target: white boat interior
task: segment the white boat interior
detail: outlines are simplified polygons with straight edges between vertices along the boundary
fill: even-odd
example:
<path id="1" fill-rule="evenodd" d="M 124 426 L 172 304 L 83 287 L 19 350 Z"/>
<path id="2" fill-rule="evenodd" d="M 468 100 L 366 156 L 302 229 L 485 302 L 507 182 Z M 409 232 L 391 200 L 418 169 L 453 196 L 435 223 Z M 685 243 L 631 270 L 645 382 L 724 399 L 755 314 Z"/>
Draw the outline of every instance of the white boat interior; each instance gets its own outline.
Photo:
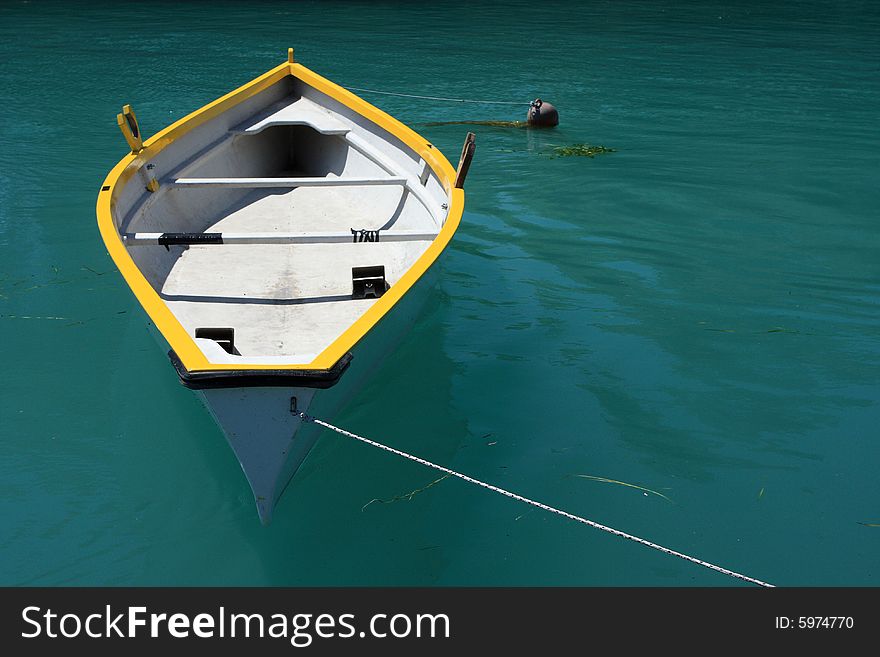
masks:
<path id="1" fill-rule="evenodd" d="M 449 198 L 432 169 L 402 141 L 351 109 L 296 78 L 286 77 L 228 110 L 204 122 L 159 151 L 120 194 L 113 212 L 117 227 L 133 261 L 211 363 L 309 364 L 370 307 L 384 290 L 368 285 L 362 297 L 353 278 L 364 276 L 375 282 L 380 266 L 388 286 L 393 286 L 435 239 L 445 220 Z"/>

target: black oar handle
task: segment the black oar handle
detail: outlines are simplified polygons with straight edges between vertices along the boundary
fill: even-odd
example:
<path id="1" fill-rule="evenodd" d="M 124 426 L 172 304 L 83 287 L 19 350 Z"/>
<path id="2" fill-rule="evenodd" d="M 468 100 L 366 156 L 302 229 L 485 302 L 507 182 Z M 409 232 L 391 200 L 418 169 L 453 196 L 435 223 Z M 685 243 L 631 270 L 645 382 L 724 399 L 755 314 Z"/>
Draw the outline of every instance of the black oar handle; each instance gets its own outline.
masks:
<path id="1" fill-rule="evenodd" d="M 167 250 L 170 245 L 191 245 L 214 244 L 223 244 L 222 233 L 163 233 L 158 239 L 158 244 L 165 246 Z"/>

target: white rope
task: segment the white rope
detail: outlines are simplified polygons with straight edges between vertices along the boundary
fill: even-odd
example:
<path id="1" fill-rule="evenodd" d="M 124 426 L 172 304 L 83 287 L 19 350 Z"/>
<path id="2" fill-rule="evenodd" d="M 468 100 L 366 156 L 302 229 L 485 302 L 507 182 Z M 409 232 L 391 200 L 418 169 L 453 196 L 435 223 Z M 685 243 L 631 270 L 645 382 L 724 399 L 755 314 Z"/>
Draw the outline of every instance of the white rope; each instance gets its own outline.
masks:
<path id="1" fill-rule="evenodd" d="M 341 434 L 431 468 L 508 497 L 609 533 L 622 538 L 628 539 L 659 551 L 665 554 L 672 555 L 731 577 L 771 589 L 774 585 L 716 565 L 665 547 L 647 540 L 547 505 L 500 488 L 402 451 L 382 444 L 340 428 L 300 411 L 298 415 L 303 421 L 312 422 Z"/>
<path id="2" fill-rule="evenodd" d="M 477 100 L 432 96 L 398 93 L 351 87 L 345 87 L 349 90 L 363 92 L 402 97 L 455 102 L 463 103 L 486 104 L 509 105 L 530 105 L 530 102 L 516 101 L 497 101 Z"/>

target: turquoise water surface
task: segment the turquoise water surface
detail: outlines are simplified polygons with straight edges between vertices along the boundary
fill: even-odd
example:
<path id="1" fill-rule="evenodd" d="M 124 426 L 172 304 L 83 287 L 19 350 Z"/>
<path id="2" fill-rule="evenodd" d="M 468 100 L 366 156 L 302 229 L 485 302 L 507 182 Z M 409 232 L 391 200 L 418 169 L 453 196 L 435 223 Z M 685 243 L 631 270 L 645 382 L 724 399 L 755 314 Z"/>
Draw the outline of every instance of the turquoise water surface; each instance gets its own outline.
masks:
<path id="1" fill-rule="evenodd" d="M 455 163 L 466 129 L 478 133 L 462 225 L 442 265 L 441 281 L 420 322 L 351 406 L 330 421 L 509 489 L 780 585 L 880 585 L 880 233 L 879 229 L 880 11 L 875 3 L 776 2 L 386 3 L 177 2 L 69 4 L 37 1 L 0 3 L 0 338 L 3 348 L 0 585 L 739 585 L 732 579 L 450 479 L 405 500 L 389 501 L 435 481 L 435 472 L 327 432 L 282 498 L 271 527 L 260 526 L 247 483 L 222 435 L 150 337 L 145 317 L 107 255 L 96 229 L 94 205 L 102 178 L 127 150 L 114 122 L 122 103 L 132 103 L 148 135 L 281 62 L 292 45 L 303 64 L 343 85 L 426 95 L 521 101 L 522 107 L 456 104 L 362 94 L 427 137 Z M 547 131 L 424 123 L 523 119 L 527 102 L 538 95 L 560 108 L 561 126 Z M 552 156 L 555 146 L 602 144 L 617 151 L 594 158 Z"/>

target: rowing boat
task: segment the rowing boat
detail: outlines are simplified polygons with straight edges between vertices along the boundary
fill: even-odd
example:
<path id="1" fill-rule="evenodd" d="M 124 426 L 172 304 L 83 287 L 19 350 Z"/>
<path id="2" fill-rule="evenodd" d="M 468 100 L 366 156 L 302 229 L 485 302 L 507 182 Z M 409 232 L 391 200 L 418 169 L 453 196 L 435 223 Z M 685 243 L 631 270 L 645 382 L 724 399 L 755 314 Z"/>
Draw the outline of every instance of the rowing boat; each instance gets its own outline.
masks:
<path id="1" fill-rule="evenodd" d="M 458 173 L 431 143 L 374 106 L 294 61 L 292 48 L 287 61 L 143 141 L 134 111 L 126 105 L 117 120 L 131 150 L 109 173 L 97 197 L 98 226 L 109 254 L 148 316 L 183 385 L 195 391 L 224 433 L 252 489 L 260 519 L 269 523 L 279 497 L 318 439 L 319 426 L 301 421 L 300 411 L 329 417 L 355 396 L 372 371 L 410 329 L 435 282 L 437 262 L 459 225 L 464 203 L 462 184 L 474 146 L 466 141 Z"/>

